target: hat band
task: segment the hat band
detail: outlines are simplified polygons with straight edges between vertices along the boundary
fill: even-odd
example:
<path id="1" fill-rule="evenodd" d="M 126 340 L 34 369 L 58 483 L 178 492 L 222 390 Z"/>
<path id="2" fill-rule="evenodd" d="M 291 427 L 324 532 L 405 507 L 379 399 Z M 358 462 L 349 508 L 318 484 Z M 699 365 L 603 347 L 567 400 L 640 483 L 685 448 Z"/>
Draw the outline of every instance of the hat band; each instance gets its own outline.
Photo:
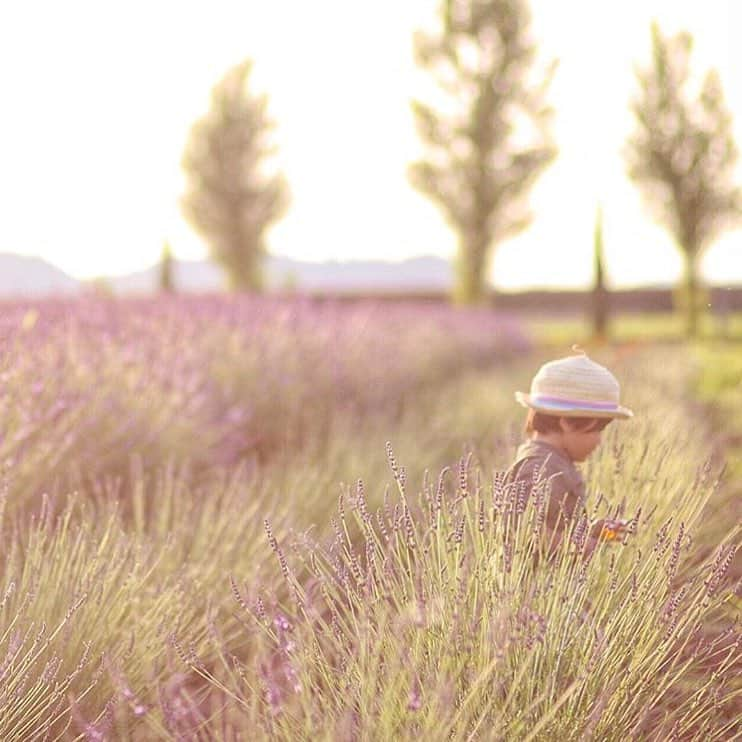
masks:
<path id="1" fill-rule="evenodd" d="M 605 403 L 590 401 L 540 395 L 532 395 L 531 400 L 533 403 L 556 407 L 562 409 L 572 409 L 576 408 L 599 411 L 617 411 L 619 406 L 615 403 Z"/>

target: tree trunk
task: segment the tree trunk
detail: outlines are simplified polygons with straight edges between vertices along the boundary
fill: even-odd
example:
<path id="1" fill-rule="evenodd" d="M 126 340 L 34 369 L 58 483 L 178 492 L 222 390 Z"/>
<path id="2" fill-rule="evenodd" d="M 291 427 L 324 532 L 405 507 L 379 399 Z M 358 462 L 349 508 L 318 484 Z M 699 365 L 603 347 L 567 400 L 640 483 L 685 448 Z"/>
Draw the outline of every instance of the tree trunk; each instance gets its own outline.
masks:
<path id="1" fill-rule="evenodd" d="M 461 240 L 456 263 L 456 283 L 454 289 L 454 301 L 459 304 L 468 305 L 481 304 L 486 300 L 488 291 L 485 273 L 486 259 L 486 245 L 481 239 Z"/>
<path id="2" fill-rule="evenodd" d="M 263 288 L 262 273 L 259 253 L 253 249 L 248 250 L 242 245 L 236 244 L 230 247 L 229 257 L 224 262 L 224 266 L 228 275 L 229 287 L 231 291 L 236 292 L 260 293 Z"/>
<path id="3" fill-rule="evenodd" d="M 607 337 L 608 303 L 608 294 L 603 284 L 594 287 L 592 295 L 593 323 L 593 336 L 597 342 L 604 342 Z"/>
<path id="4" fill-rule="evenodd" d="M 694 251 L 688 250 L 685 252 L 684 281 L 684 298 L 686 318 L 686 333 L 688 338 L 695 338 L 698 330 L 698 305 L 699 301 L 698 290 L 697 268 Z"/>
<path id="5" fill-rule="evenodd" d="M 596 216 L 594 235 L 594 280 L 592 298 L 593 338 L 599 342 L 605 342 L 607 335 L 608 305 L 608 296 L 605 284 L 605 272 L 603 262 L 603 242 L 602 213 L 599 206 Z"/>

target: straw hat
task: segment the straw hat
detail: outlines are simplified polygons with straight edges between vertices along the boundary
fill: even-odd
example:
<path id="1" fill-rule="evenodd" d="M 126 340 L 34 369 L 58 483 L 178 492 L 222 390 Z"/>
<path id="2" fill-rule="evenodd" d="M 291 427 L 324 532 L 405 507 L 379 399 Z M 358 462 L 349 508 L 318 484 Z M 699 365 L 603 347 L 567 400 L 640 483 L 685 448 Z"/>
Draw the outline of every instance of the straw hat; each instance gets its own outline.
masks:
<path id="1" fill-rule="evenodd" d="M 632 411 L 619 405 L 620 384 L 609 370 L 588 358 L 584 351 L 574 346 L 575 355 L 549 362 L 541 367 L 532 381 L 530 393 L 516 392 L 516 400 L 522 405 L 543 413 L 568 417 L 618 418 L 625 419 L 634 416 Z"/>

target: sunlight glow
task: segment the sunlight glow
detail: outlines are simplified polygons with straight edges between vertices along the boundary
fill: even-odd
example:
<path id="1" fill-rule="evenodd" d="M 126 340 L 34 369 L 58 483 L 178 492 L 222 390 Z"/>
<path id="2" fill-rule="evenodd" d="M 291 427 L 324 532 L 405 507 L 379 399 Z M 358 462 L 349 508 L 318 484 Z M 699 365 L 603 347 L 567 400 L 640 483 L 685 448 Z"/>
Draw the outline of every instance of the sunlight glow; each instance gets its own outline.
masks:
<path id="1" fill-rule="evenodd" d="M 420 154 L 408 101 L 427 85 L 412 59 L 412 33 L 435 20 L 432 0 L 380 1 L 373 3 L 321 0 L 315 3 L 238 3 L 225 0 L 197 4 L 135 0 L 124 4 L 30 0 L 0 8 L 0 88 L 4 112 L 0 138 L 1 251 L 40 255 L 77 277 L 124 273 L 155 263 L 166 238 L 179 258 L 203 258 L 206 247 L 182 219 L 177 200 L 183 185 L 180 158 L 190 125 L 207 107 L 210 88 L 229 66 L 248 56 L 255 60 L 255 86 L 269 92 L 282 166 L 293 192 L 292 209 L 270 235 L 271 251 L 304 260 L 400 259 L 420 254 L 453 256 L 456 241 L 436 209 L 408 185 L 405 166 Z M 718 67 L 742 146 L 742 50 L 731 31 L 742 26 L 742 8 L 732 0 L 654 0 L 614 4 L 582 0 L 532 0 L 533 27 L 546 58 L 561 58 L 550 96 L 556 111 L 555 130 L 560 156 L 531 194 L 536 219 L 529 230 L 499 247 L 492 267 L 495 285 L 508 288 L 531 286 L 584 286 L 590 282 L 593 219 L 598 201 L 604 208 L 606 261 L 613 286 L 673 282 L 680 273 L 680 259 L 666 233 L 651 222 L 624 170 L 620 149 L 631 125 L 627 105 L 633 86 L 633 65 L 648 58 L 650 21 L 655 17 L 666 32 L 687 29 L 695 36 L 694 60 L 697 70 Z M 704 265 L 705 278 L 721 284 L 742 281 L 742 235 L 736 231 L 709 250 Z"/>

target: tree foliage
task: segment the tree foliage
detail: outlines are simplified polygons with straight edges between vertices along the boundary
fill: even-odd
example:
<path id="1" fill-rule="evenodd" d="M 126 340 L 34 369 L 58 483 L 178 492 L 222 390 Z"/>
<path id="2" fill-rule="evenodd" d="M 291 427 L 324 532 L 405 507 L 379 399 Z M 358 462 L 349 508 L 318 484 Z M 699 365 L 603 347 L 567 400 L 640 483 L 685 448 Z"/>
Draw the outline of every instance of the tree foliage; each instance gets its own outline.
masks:
<path id="1" fill-rule="evenodd" d="M 248 90 L 252 62 L 244 61 L 229 70 L 212 90 L 210 111 L 193 125 L 183 158 L 183 166 L 189 182 L 181 204 L 186 217 L 208 242 L 212 257 L 225 269 L 232 289 L 257 291 L 262 287 L 261 263 L 266 252 L 265 231 L 283 215 L 288 205 L 288 189 L 283 176 L 268 169 L 271 157 L 276 153 L 272 138 L 274 126 L 267 113 L 267 96 L 253 96 Z"/>
<path id="2" fill-rule="evenodd" d="M 713 69 L 706 74 L 695 97 L 690 92 L 692 37 L 686 32 L 666 39 L 656 24 L 652 25 L 652 58 L 649 67 L 637 71 L 639 90 L 631 105 L 636 126 L 627 143 L 626 156 L 629 175 L 638 185 L 658 221 L 669 229 L 685 260 L 683 302 L 686 309 L 688 334 L 694 335 L 697 329 L 699 301 L 699 260 L 704 251 L 721 233 L 738 219 L 742 205 L 742 195 L 735 181 L 735 168 L 738 152 L 732 133 L 732 118 L 726 107 L 718 74 Z"/>
<path id="3" fill-rule="evenodd" d="M 529 14 L 525 0 L 447 0 L 443 3 L 442 26 L 436 34 L 417 33 L 414 41 L 418 64 L 432 74 L 438 93 L 434 102 L 413 101 L 413 111 L 419 135 L 426 149 L 425 159 L 410 166 L 410 181 L 441 209 L 458 237 L 456 298 L 465 303 L 477 302 L 485 297 L 487 268 L 493 246 L 525 228 L 532 219 L 526 198 L 532 185 L 557 153 L 548 129 L 552 111 L 544 99 L 554 68 L 553 63 L 536 75 L 536 48 L 529 36 Z"/>

